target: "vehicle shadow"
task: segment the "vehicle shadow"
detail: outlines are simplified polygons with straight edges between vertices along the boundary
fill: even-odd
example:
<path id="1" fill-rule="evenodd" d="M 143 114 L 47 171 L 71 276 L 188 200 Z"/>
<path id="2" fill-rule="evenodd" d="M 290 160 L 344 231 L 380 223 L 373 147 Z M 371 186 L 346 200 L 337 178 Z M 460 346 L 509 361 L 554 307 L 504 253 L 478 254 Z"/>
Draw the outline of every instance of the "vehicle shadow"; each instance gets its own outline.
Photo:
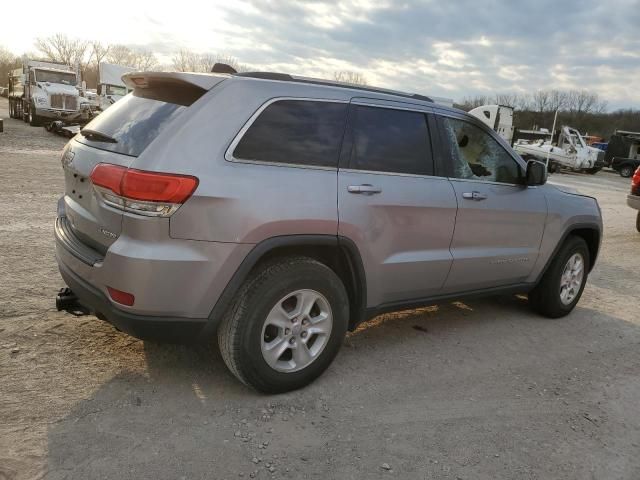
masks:
<path id="1" fill-rule="evenodd" d="M 628 436 L 610 433 L 607 426 L 582 422 L 590 435 L 568 440 L 568 423 L 553 427 L 566 407 L 549 403 L 556 398 L 546 389 L 565 388 L 564 398 L 582 397 L 585 402 L 594 394 L 582 385 L 565 385 L 577 364 L 603 378 L 610 374 L 608 356 L 617 347 L 619 355 L 640 339 L 639 326 L 583 307 L 563 320 L 547 320 L 529 312 L 525 297 L 504 297 L 444 304 L 381 316 L 364 324 L 348 336 L 341 353 L 325 375 L 304 390 L 268 397 L 246 388 L 228 372 L 215 346 L 184 346 L 144 342 L 145 372 L 122 371 L 105 383 L 89 398 L 78 403 L 66 417 L 48 427 L 48 478 L 270 478 L 274 475 L 285 478 L 384 478 L 381 461 L 392 463 L 399 478 L 415 478 L 435 472 L 434 478 L 493 478 L 485 467 L 484 451 L 511 451 L 501 459 L 504 472 L 514 474 L 525 464 L 534 477 L 555 471 L 546 464 L 580 465 L 564 478 L 583 478 L 612 468 L 601 442 L 625 455 L 632 449 Z M 461 444 L 479 460 L 454 462 L 446 474 L 428 458 L 454 458 Z M 624 473 L 634 465 L 615 466 L 614 471 Z M 614 413 L 598 412 L 603 419 Z M 562 456 L 555 456 L 554 449 L 562 449 Z M 531 396 L 525 404 L 518 396 Z M 488 425 L 481 433 L 477 425 Z M 387 442 L 395 437 L 396 447 Z M 640 390 L 636 380 L 634 395 Z M 608 417 L 611 422 L 626 421 Z M 603 334 L 610 340 L 603 345 Z"/>

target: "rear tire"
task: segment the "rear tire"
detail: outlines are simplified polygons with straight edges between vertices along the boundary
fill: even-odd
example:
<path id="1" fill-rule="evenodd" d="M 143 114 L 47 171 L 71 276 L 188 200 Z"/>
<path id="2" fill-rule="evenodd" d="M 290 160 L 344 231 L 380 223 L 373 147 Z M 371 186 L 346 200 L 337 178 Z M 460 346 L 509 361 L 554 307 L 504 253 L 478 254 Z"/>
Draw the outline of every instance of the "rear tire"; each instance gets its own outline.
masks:
<path id="1" fill-rule="evenodd" d="M 589 251 L 586 242 L 582 238 L 575 236 L 569 236 L 552 261 L 549 267 L 538 284 L 529 294 L 529 302 L 533 309 L 539 313 L 550 318 L 558 318 L 568 315 L 574 308 L 580 299 L 586 283 L 590 265 Z M 576 278 L 573 274 L 574 268 L 571 263 L 577 259 L 581 262 L 581 278 Z"/>
<path id="2" fill-rule="evenodd" d="M 633 175 L 634 171 L 633 167 L 629 165 L 625 165 L 621 167 L 619 171 L 620 175 L 621 176 L 625 178 L 629 178 Z"/>
<path id="3" fill-rule="evenodd" d="M 344 286 L 339 277 L 327 266 L 311 258 L 298 256 L 276 259 L 266 263 L 253 272 L 224 316 L 218 329 L 218 342 L 223 359 L 230 370 L 240 381 L 263 393 L 279 393 L 298 389 L 310 383 L 324 372 L 339 351 L 348 327 L 349 309 L 348 297 Z M 299 313 L 308 310 L 310 314 Z M 315 333 L 323 328 L 323 333 Z"/>

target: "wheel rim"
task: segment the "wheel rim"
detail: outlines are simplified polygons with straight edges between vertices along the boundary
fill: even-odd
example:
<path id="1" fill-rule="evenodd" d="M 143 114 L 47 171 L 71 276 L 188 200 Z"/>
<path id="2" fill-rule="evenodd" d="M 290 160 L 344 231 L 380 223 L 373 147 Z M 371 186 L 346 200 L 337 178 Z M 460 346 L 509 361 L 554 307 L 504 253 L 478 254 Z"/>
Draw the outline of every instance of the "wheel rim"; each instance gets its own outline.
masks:
<path id="1" fill-rule="evenodd" d="M 570 257 L 565 266 L 561 277 L 560 286 L 560 296 L 561 302 L 565 305 L 571 304 L 577 296 L 580 290 L 584 276 L 584 261 L 583 256 L 579 253 L 575 253 Z"/>
<path id="2" fill-rule="evenodd" d="M 302 289 L 287 294 L 276 303 L 267 316 L 262 329 L 261 342 L 261 348 L 263 357 L 269 366 L 277 371 L 290 373 L 304 369 L 318 358 L 326 346 L 330 337 L 333 320 L 331 308 L 327 299 L 317 291 L 308 289 Z"/>

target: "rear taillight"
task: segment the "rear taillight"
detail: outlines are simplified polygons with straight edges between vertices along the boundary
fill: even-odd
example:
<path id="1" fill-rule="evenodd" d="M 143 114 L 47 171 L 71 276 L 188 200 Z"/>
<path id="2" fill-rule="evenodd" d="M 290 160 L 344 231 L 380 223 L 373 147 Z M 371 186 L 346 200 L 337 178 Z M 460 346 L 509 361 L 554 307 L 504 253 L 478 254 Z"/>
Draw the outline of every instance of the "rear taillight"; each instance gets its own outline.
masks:
<path id="1" fill-rule="evenodd" d="M 635 172 L 632 178 L 631 189 L 632 194 L 639 195 L 640 195 L 640 167 L 638 167 Z"/>
<path id="2" fill-rule="evenodd" d="M 94 186 L 105 202 L 113 207 L 145 215 L 158 216 L 169 216 L 192 195 L 198 185 L 198 178 L 191 176 L 145 171 L 128 168 L 116 165 L 102 163 L 95 166 L 90 177 Z"/>

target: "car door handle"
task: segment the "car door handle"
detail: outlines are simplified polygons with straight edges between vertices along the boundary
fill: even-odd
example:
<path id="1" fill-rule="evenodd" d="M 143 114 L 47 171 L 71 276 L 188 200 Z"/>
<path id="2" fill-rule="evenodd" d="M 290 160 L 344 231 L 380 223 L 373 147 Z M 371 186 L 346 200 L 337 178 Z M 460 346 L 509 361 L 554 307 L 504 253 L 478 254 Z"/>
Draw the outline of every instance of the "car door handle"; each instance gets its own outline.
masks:
<path id="1" fill-rule="evenodd" d="M 349 193 L 369 195 L 377 194 L 382 192 L 382 188 L 374 186 L 370 184 L 363 184 L 361 185 L 349 185 L 347 189 Z"/>
<path id="2" fill-rule="evenodd" d="M 462 195 L 463 198 L 472 200 L 479 201 L 487 199 L 488 197 L 487 195 L 476 191 L 472 191 L 474 192 L 464 192 Z"/>

